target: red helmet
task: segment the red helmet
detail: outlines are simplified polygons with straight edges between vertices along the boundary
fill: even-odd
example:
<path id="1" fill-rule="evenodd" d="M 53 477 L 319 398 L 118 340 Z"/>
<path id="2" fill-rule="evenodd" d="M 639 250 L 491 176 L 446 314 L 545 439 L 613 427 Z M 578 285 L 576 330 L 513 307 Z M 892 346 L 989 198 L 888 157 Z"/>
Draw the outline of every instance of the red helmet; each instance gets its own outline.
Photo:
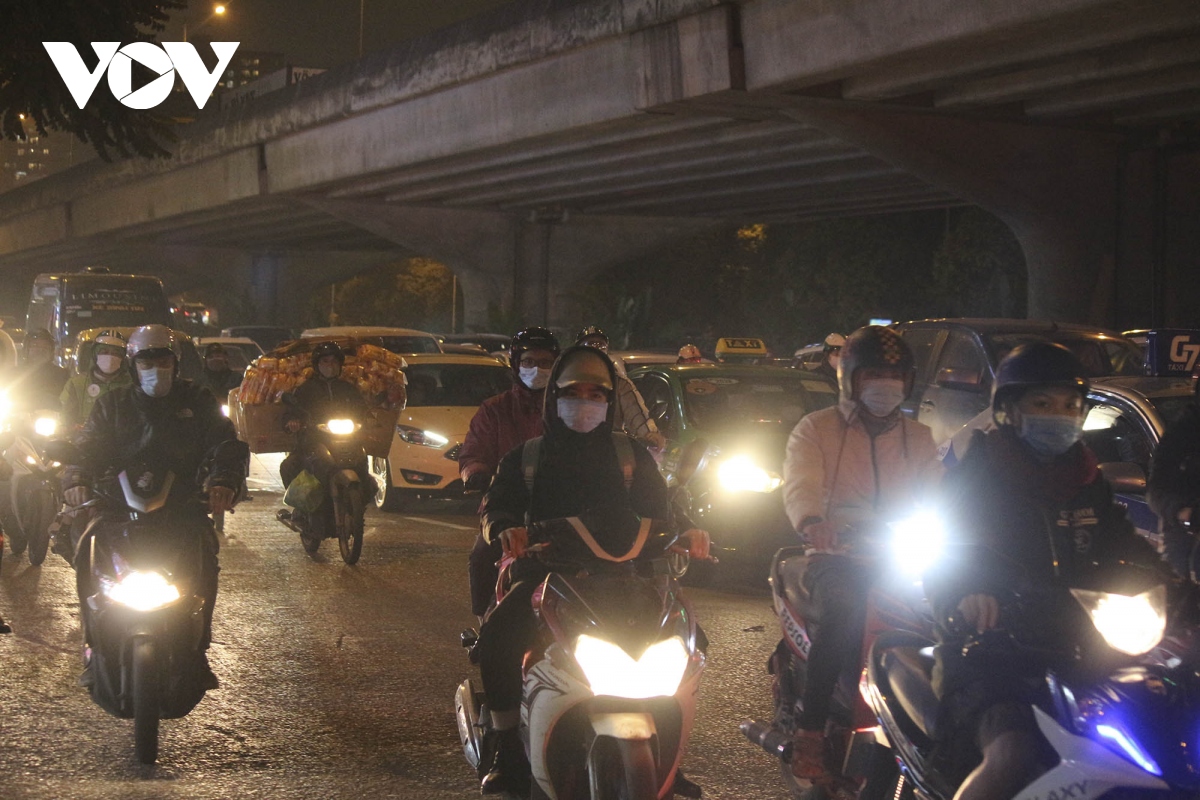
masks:
<path id="1" fill-rule="evenodd" d="M 678 352 L 677 364 L 694 363 L 700 363 L 703 358 L 701 352 L 698 347 L 690 343 L 682 346 Z"/>

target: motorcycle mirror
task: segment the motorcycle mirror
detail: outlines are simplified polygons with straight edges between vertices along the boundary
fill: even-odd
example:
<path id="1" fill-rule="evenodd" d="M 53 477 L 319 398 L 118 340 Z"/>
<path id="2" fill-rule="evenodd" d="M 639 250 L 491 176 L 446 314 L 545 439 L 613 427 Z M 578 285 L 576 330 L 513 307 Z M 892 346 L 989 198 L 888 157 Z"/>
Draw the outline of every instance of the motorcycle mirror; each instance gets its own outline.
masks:
<path id="1" fill-rule="evenodd" d="M 63 439 L 54 439 L 44 443 L 43 450 L 48 457 L 53 460 L 65 464 L 78 464 L 80 460 L 80 453 L 77 447 L 70 441 Z"/>
<path id="2" fill-rule="evenodd" d="M 707 440 L 700 438 L 692 441 L 685 445 L 680 456 L 680 462 L 675 474 L 675 487 L 681 487 L 687 484 L 694 476 L 703 460 L 708 448 Z"/>

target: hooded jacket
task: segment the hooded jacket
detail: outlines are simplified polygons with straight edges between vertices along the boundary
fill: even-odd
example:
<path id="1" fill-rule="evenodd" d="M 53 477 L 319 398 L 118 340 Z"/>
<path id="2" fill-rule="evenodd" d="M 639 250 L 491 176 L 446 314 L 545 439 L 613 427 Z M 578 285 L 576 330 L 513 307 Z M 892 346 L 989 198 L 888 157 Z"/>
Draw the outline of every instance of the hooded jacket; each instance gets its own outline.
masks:
<path id="1" fill-rule="evenodd" d="M 542 434 L 543 428 L 542 408 L 545 390 L 531 390 L 518 380 L 510 390 L 484 401 L 471 420 L 468 432 L 460 448 L 458 460 L 461 478 L 465 483 L 472 473 L 483 472 L 490 476 L 496 471 L 502 457 L 511 450 L 526 441 Z"/>
<path id="2" fill-rule="evenodd" d="M 905 417 L 899 411 L 893 424 L 873 436 L 865 425 L 857 401 L 842 399 L 838 405 L 816 411 L 802 418 L 790 434 L 784 464 L 784 505 L 794 529 L 798 529 L 807 518 L 827 519 L 839 524 L 869 521 L 913 502 L 936 483 L 942 472 L 929 427 Z"/>
<path id="3" fill-rule="evenodd" d="M 526 485 L 522 467 L 523 447 L 516 446 L 502 458 L 495 479 L 485 496 L 482 509 L 482 531 L 489 542 L 496 541 L 503 530 L 537 522 L 585 515 L 612 520 L 614 524 L 600 525 L 590 532 L 609 554 L 620 555 L 628 551 L 636 539 L 638 518 L 666 520 L 670 517 L 667 488 L 650 453 L 636 441 L 630 442 L 635 458 L 632 483 L 627 491 L 613 439 L 614 396 L 610 395 L 607 420 L 592 431 L 583 434 L 569 429 L 557 415 L 557 377 L 574 352 L 583 351 L 604 358 L 616 387 L 616 372 L 608 358 L 593 348 L 575 347 L 565 350 L 554 366 L 546 392 L 542 422 L 544 434 L 532 491 Z"/>

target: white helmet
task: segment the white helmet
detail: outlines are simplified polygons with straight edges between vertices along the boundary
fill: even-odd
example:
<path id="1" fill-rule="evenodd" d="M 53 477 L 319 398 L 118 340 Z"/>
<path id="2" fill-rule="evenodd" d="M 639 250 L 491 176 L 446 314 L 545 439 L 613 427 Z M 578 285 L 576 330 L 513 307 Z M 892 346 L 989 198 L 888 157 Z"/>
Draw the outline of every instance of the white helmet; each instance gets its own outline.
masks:
<path id="1" fill-rule="evenodd" d="M 140 355 L 149 356 L 165 355 L 169 353 L 175 357 L 177 364 L 180 356 L 179 347 L 174 332 L 165 325 L 157 324 L 152 324 L 139 327 L 130 335 L 126 349 L 128 357 L 132 361 Z"/>

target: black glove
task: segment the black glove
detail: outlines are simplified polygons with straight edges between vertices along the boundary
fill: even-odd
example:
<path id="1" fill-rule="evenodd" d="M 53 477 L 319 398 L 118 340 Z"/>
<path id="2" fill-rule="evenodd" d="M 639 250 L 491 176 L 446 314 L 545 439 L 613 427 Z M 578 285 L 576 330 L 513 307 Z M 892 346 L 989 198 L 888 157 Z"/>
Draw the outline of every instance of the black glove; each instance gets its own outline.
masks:
<path id="1" fill-rule="evenodd" d="M 470 474 L 465 482 L 464 487 L 466 491 L 475 492 L 481 492 L 486 491 L 490 484 L 490 475 L 482 471 L 477 471 Z"/>

